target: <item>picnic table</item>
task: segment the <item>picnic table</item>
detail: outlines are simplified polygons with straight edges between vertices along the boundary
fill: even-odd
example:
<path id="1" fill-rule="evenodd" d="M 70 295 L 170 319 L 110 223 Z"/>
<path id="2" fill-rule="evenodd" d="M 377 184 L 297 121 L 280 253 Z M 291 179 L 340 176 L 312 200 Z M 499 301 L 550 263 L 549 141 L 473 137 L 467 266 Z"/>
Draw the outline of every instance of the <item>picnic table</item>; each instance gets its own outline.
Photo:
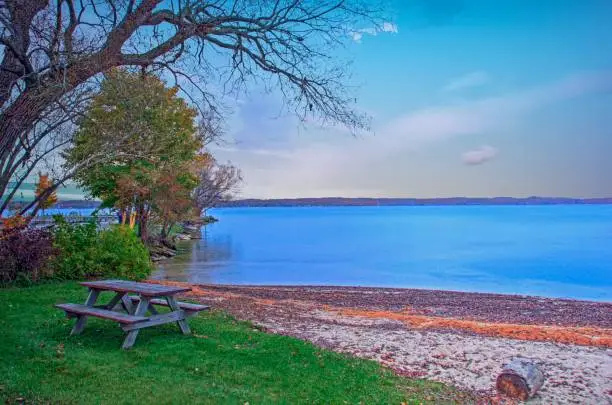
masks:
<path id="1" fill-rule="evenodd" d="M 87 318 L 91 316 L 118 322 L 122 329 L 128 333 L 121 348 L 128 349 L 133 346 L 140 330 L 149 327 L 176 322 L 183 334 L 191 334 L 187 318 L 209 308 L 208 306 L 177 301 L 175 295 L 190 291 L 190 287 L 177 287 L 121 280 L 84 281 L 79 284 L 89 288 L 89 294 L 84 304 L 69 303 L 56 305 L 56 307 L 65 311 L 68 317 L 77 317 L 76 322 L 70 334 L 75 335 L 81 333 L 87 323 Z M 101 291 L 112 291 L 117 294 L 106 304 L 95 305 Z M 171 312 L 158 313 L 156 306 L 170 307 Z"/>

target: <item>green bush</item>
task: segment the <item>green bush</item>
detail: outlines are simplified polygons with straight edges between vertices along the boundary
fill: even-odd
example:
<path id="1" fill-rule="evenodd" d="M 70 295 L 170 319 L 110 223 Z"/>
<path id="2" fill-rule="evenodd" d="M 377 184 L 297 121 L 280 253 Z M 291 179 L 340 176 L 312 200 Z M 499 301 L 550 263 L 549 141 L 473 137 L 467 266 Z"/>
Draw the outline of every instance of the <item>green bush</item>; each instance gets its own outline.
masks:
<path id="1" fill-rule="evenodd" d="M 80 279 L 97 274 L 100 270 L 98 266 L 96 250 L 97 250 L 98 233 L 96 223 L 92 222 L 85 224 L 71 224 L 66 222 L 62 216 L 54 216 L 56 224 L 54 231 L 54 244 L 58 253 L 52 264 L 54 278 L 69 280 L 70 279 Z"/>
<path id="2" fill-rule="evenodd" d="M 95 221 L 87 224 L 70 224 L 60 217 L 55 217 L 56 225 L 54 233 L 54 244 L 58 253 L 52 264 L 54 278 L 65 280 L 74 279 L 117 277 L 136 280 L 145 278 L 150 274 L 152 267 L 148 251 L 141 241 L 130 228 L 123 226 L 115 226 L 105 230 L 98 230 Z"/>
<path id="3" fill-rule="evenodd" d="M 126 226 L 117 225 L 99 233 L 99 260 L 103 268 L 103 275 L 138 280 L 146 278 L 150 273 L 152 269 L 149 253 L 147 249 L 132 229 Z"/>

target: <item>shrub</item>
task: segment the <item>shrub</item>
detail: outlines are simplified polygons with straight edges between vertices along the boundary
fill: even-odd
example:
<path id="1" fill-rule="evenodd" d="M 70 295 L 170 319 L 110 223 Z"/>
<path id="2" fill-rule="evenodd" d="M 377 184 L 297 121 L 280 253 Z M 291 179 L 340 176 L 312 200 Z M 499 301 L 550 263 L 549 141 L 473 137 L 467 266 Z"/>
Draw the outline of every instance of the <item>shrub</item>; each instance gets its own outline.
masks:
<path id="1" fill-rule="evenodd" d="M 105 230 L 98 230 L 95 222 L 80 225 L 67 223 L 63 218 L 56 218 L 55 245 L 59 252 L 53 263 L 54 277 L 60 279 L 80 279 L 101 277 L 105 278 L 114 277 L 133 279 L 144 279 L 150 274 L 152 267 L 148 251 L 141 241 L 129 227 L 118 225 Z"/>
<path id="2" fill-rule="evenodd" d="M 24 230 L 27 225 L 27 218 L 21 215 L 16 215 L 6 218 L 0 218 L 0 224 L 2 232 L 6 234 L 15 230 Z"/>
<path id="3" fill-rule="evenodd" d="M 56 226 L 54 230 L 54 244 L 58 251 L 58 253 L 52 264 L 55 278 L 64 279 L 81 279 L 87 276 L 94 276 L 99 270 L 97 265 L 96 256 L 98 233 L 96 223 L 92 222 L 85 224 L 69 224 L 62 216 L 54 216 Z"/>
<path id="4" fill-rule="evenodd" d="M 52 235 L 49 231 L 40 229 L 27 229 L 23 227 L 14 227 L 0 231 L 0 283 L 5 284 L 15 282 L 24 283 L 35 282 L 49 275 L 49 262 L 55 253 Z"/>
<path id="5" fill-rule="evenodd" d="M 127 226 L 118 225 L 112 227 L 108 230 L 100 232 L 99 249 L 99 260 L 104 276 L 109 276 L 139 280 L 147 277 L 150 273 L 152 269 L 152 264 L 150 259 L 149 252 L 135 232 Z"/>

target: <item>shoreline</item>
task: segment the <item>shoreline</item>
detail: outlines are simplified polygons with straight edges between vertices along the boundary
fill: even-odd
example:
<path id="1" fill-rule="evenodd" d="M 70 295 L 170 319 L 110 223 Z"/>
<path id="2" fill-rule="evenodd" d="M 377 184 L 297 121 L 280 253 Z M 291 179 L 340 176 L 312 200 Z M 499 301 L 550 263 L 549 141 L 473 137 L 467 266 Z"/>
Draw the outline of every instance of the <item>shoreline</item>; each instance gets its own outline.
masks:
<path id="1" fill-rule="evenodd" d="M 500 292 L 472 291 L 457 289 L 444 289 L 412 287 L 395 287 L 375 285 L 345 285 L 323 284 L 239 284 L 188 282 L 191 284 L 215 287 L 240 288 L 242 287 L 255 289 L 259 288 L 266 289 L 302 289 L 323 290 L 327 289 L 336 290 L 386 290 L 390 292 L 419 292 L 466 295 L 467 294 L 485 296 L 494 296 L 502 298 L 535 299 L 561 301 L 569 301 L 586 302 L 598 304 L 612 304 L 612 299 L 608 300 L 601 300 L 590 298 L 557 297 L 533 294 L 509 293 Z M 168 279 L 167 281 L 176 281 L 181 282 L 181 280 L 172 280 Z"/>
<path id="2" fill-rule="evenodd" d="M 530 295 L 476 292 L 411 288 L 319 285 L 267 285 L 245 284 L 216 284 L 194 283 L 159 279 L 147 280 L 156 283 L 185 284 L 194 285 L 212 291 L 243 294 L 251 297 L 260 299 L 313 301 L 323 305 L 391 311 L 397 311 L 409 306 L 412 313 L 421 315 L 459 318 L 480 321 L 543 325 L 570 326 L 593 326 L 612 329 L 612 302 L 565 298 L 558 298 Z"/>
<path id="3" fill-rule="evenodd" d="M 243 199 L 221 203 L 214 209 L 237 208 L 276 208 L 285 207 L 289 208 L 342 207 L 432 207 L 498 206 L 603 206 L 612 205 L 612 197 L 588 198 L 542 197 L 523 198 L 501 197 L 480 198 L 476 197 L 424 198 L 391 198 L 311 198 Z M 87 200 L 61 200 L 50 209 L 94 209 L 101 204 Z"/>
<path id="4" fill-rule="evenodd" d="M 529 403 L 538 404 L 563 403 L 599 404 L 612 402 L 612 304 L 584 301 L 506 295 L 422 290 L 355 287 L 238 286 L 198 284 L 156 280 L 148 280 L 154 283 L 191 286 L 192 290 L 187 297 L 228 313 L 238 319 L 252 322 L 255 326 L 271 333 L 293 336 L 334 351 L 377 361 L 400 375 L 412 378 L 424 378 L 449 384 L 473 393 L 482 399 L 482 403 L 513 403 L 497 396 L 494 382 L 504 363 L 517 356 L 529 358 L 542 369 L 546 377 L 544 386 Z"/>

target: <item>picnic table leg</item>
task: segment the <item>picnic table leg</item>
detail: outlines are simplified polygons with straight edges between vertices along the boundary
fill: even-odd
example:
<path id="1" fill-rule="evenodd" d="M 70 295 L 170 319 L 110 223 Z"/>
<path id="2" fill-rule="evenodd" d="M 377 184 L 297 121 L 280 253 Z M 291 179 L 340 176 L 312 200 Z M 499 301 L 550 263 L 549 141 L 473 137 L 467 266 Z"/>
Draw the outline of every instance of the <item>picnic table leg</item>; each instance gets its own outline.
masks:
<path id="1" fill-rule="evenodd" d="M 135 312 L 134 304 L 132 302 L 130 298 L 127 294 L 124 294 L 124 295 L 120 297 L 122 305 L 126 312 L 133 315 Z M 148 310 L 152 315 L 156 315 L 159 313 L 158 312 L 154 306 L 154 305 L 150 303 L 148 309 Z"/>
<path id="2" fill-rule="evenodd" d="M 186 319 L 183 319 L 176 322 L 183 334 L 189 334 L 191 333 Z M 180 308 L 174 296 L 167 296 L 166 299 L 170 308 L 174 311 L 178 311 L 181 309 Z"/>
<path id="3" fill-rule="evenodd" d="M 124 292 L 118 292 L 106 306 L 106 309 L 111 310 L 113 310 L 115 307 L 121 300 L 126 293 Z"/>
<path id="4" fill-rule="evenodd" d="M 71 335 L 76 335 L 81 333 L 85 326 L 87 321 L 87 315 L 78 315 L 77 320 L 71 332 Z M 85 305 L 92 307 L 95 303 L 99 295 L 100 291 L 96 289 L 90 288 L 88 297 L 86 300 Z"/>
<path id="5" fill-rule="evenodd" d="M 153 305 L 154 304 L 150 304 L 148 309 L 151 314 L 154 315 L 158 315 L 159 313 Z"/>
<path id="6" fill-rule="evenodd" d="M 135 314 L 135 309 L 133 304 L 130 298 L 126 295 L 125 295 L 121 297 L 122 306 L 128 314 L 133 315 Z"/>
<path id="7" fill-rule="evenodd" d="M 133 314 L 131 315 L 140 316 L 144 316 L 148 310 L 149 304 L 149 298 L 141 296 L 138 304 Z M 136 328 L 136 330 L 129 331 L 123 343 L 122 348 L 127 349 L 131 348 L 134 344 L 140 330 Z"/>

